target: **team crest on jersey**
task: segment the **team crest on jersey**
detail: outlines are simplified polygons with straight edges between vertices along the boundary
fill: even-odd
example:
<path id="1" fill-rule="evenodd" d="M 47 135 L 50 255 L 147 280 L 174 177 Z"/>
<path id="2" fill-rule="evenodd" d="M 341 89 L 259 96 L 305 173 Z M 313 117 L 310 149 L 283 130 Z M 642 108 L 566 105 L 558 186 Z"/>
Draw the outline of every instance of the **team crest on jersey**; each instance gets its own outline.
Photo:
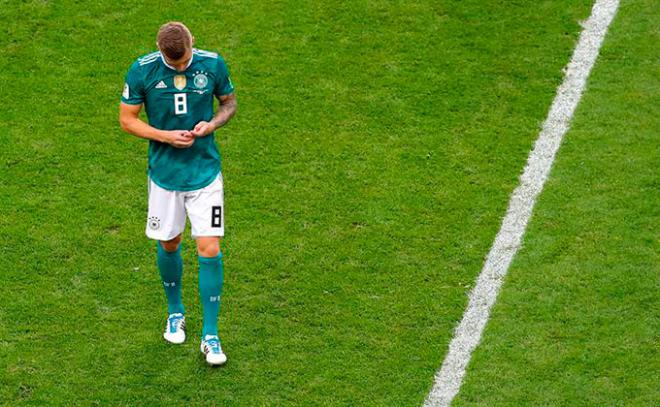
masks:
<path id="1" fill-rule="evenodd" d="M 174 78 L 174 86 L 179 90 L 183 90 L 186 86 L 187 81 L 186 80 L 186 76 L 184 75 L 176 75 Z"/>
<path id="2" fill-rule="evenodd" d="M 195 76 L 194 77 L 194 84 L 197 88 L 201 89 L 206 87 L 208 83 L 208 78 L 204 72 L 196 72 Z"/>
<path id="3" fill-rule="evenodd" d="M 159 218 L 154 216 L 155 217 L 149 217 L 148 222 L 149 229 L 156 230 L 160 229 L 161 224 Z"/>

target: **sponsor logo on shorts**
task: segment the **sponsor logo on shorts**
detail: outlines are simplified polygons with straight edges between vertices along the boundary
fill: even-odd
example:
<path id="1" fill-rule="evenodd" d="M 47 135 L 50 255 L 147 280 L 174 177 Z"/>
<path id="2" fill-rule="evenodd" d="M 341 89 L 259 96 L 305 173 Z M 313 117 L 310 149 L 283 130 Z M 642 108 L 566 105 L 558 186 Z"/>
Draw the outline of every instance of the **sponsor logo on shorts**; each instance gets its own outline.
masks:
<path id="1" fill-rule="evenodd" d="M 155 217 L 149 217 L 148 220 L 148 227 L 152 230 L 156 230 L 160 229 L 161 225 L 161 222 L 159 218 L 154 216 Z"/>

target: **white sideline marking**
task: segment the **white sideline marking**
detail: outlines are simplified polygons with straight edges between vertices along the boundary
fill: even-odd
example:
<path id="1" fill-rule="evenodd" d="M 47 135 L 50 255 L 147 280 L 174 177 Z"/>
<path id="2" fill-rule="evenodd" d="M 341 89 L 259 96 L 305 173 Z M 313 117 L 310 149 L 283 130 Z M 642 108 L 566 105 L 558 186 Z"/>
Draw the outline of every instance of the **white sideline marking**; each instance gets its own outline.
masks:
<path id="1" fill-rule="evenodd" d="M 522 237 L 532 213 L 534 204 L 548 176 L 558 149 L 580 99 L 590 72 L 595 62 L 608 27 L 616 14 L 619 4 L 619 0 L 597 0 L 593 7 L 591 15 L 583 25 L 583 30 L 571 59 L 565 71 L 565 78 L 559 88 L 535 145 L 529 156 L 518 187 L 513 191 L 507 212 L 473 290 L 470 294 L 468 306 L 449 346 L 448 352 L 439 371 L 436 375 L 433 387 L 424 403 L 424 407 L 449 406 L 459 390 L 472 353 L 479 343 L 490 313 L 510 264 L 521 244 Z"/>

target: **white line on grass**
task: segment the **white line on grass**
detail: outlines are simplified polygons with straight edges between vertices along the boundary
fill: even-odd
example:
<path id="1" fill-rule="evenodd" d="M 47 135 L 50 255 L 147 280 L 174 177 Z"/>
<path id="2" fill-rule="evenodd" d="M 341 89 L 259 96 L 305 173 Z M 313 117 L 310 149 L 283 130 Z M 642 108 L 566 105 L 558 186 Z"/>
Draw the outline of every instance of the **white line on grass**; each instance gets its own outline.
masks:
<path id="1" fill-rule="evenodd" d="M 434 385 L 424 404 L 425 407 L 438 406 L 449 406 L 459 390 L 472 353 L 479 343 L 490 313 L 510 264 L 519 247 L 537 197 L 541 191 L 551 169 L 555 155 L 567 130 L 576 107 L 580 99 L 590 72 L 595 62 L 608 27 L 615 15 L 619 4 L 619 0 L 597 0 L 593 7 L 591 16 L 584 24 L 582 33 L 567 68 L 564 80 L 558 89 L 547 118 L 533 149 L 530 154 L 519 185 L 512 194 L 507 212 L 473 290 L 470 294 L 468 306 L 449 346 L 448 352 L 439 371 L 435 377 Z"/>

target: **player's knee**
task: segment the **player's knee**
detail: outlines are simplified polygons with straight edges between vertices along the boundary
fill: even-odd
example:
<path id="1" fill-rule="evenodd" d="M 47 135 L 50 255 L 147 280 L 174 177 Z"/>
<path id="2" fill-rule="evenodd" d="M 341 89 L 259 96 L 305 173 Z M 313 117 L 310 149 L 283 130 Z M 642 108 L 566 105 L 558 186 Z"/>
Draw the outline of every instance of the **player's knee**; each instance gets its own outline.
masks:
<path id="1" fill-rule="evenodd" d="M 198 241 L 198 254 L 203 257 L 217 257 L 220 252 L 220 246 L 218 240 L 212 240 L 208 241 L 207 240 L 203 241 Z"/>
<path id="2" fill-rule="evenodd" d="M 175 238 L 168 241 L 161 241 L 160 243 L 164 250 L 168 252 L 174 252 L 178 249 L 181 242 L 181 235 L 180 235 L 176 237 Z"/>
<path id="3" fill-rule="evenodd" d="M 203 248 L 199 248 L 198 252 L 200 256 L 209 258 L 216 257 L 218 256 L 220 252 L 219 247 L 215 246 L 207 246 Z"/>

